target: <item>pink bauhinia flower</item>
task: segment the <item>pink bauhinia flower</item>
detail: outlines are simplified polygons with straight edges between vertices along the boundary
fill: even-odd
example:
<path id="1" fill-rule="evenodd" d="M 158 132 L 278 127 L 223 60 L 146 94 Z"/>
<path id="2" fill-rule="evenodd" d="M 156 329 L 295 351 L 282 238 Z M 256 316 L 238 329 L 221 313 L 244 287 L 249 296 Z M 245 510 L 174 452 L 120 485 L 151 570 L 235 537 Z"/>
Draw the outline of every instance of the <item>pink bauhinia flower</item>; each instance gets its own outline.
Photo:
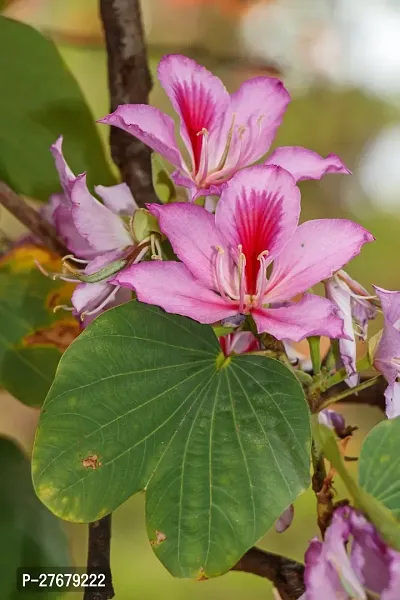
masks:
<path id="1" fill-rule="evenodd" d="M 118 127 L 130 133 L 162 155 L 176 168 L 173 177 L 175 183 L 189 189 L 189 199 L 193 201 L 200 196 L 219 195 L 229 179 L 239 170 L 260 160 L 269 150 L 290 99 L 289 94 L 280 80 L 269 77 L 259 77 L 245 81 L 236 92 L 230 96 L 221 80 L 193 60 L 181 55 L 168 55 L 161 60 L 158 67 L 158 77 L 180 119 L 180 133 L 189 157 L 188 162 L 178 147 L 173 119 L 156 108 L 148 105 L 134 104 L 121 105 L 111 114 L 103 118 L 100 122 Z M 335 155 L 331 154 L 325 159 L 314 152 L 300 147 L 282 147 L 276 149 L 264 163 L 281 166 L 293 174 L 296 180 L 309 179 L 319 179 L 326 173 L 350 173 L 342 161 Z"/>
<path id="2" fill-rule="evenodd" d="M 394 418 L 400 415 L 400 291 L 390 291 L 374 286 L 382 307 L 384 318 L 384 325 L 381 338 L 375 352 L 373 364 L 376 369 L 383 374 L 389 384 L 385 391 L 386 407 L 386 414 L 388 418 Z"/>
<path id="3" fill-rule="evenodd" d="M 373 525 L 367 521 L 363 515 L 348 506 L 336 509 L 326 533 L 324 543 L 316 539 L 312 540 L 305 556 L 305 583 L 306 591 L 299 600 L 368 600 L 370 592 L 382 600 L 398 600 L 400 587 L 400 554 L 386 545 Z"/>
<path id="4" fill-rule="evenodd" d="M 350 387 L 356 386 L 359 382 L 359 375 L 357 372 L 356 363 L 357 339 L 365 341 L 367 337 L 368 321 L 375 318 L 377 311 L 375 307 L 370 301 L 371 297 L 366 289 L 353 279 L 345 272 L 345 271 L 341 270 L 325 282 L 325 288 L 327 297 L 337 305 L 344 323 L 344 330 L 347 336 L 339 340 L 339 349 L 342 363 L 346 370 L 348 375 L 346 382 Z"/>
<path id="5" fill-rule="evenodd" d="M 107 187 L 98 185 L 94 188 L 105 204 L 102 204 L 90 194 L 86 184 L 86 174 L 75 176 L 64 159 L 61 136 L 51 148 L 64 192 L 53 196 L 45 215 L 55 226 L 59 235 L 73 255 L 66 258 L 80 266 L 84 265 L 84 269 L 67 269 L 71 272 L 57 276 L 64 280 L 78 283 L 72 295 L 73 310 L 83 320 L 86 316 L 85 323 L 104 309 L 124 303 L 131 299 L 131 292 L 110 281 L 110 276 L 115 273 L 112 266 L 121 268 L 123 264 L 138 262 L 149 251 L 149 244 L 139 248 L 127 224 L 138 207 L 125 183 Z M 82 282 L 89 277 L 95 282 Z M 94 274 L 99 273 L 98 279 Z"/>
<path id="6" fill-rule="evenodd" d="M 282 168 L 273 166 L 255 166 L 236 174 L 222 194 L 214 216 L 198 205 L 179 203 L 147 206 L 151 212 L 158 217 L 161 230 L 168 238 L 181 263 L 173 261 L 141 264 L 126 269 L 113 279 L 117 284 L 135 289 L 139 300 L 160 306 L 168 312 L 184 315 L 203 323 L 212 323 L 240 314 L 252 314 L 259 332 L 268 332 L 277 338 L 298 341 L 310 335 L 324 335 L 335 338 L 343 336 L 343 320 L 337 316 L 334 304 L 328 300 L 312 294 L 305 294 L 297 304 L 291 300 L 342 267 L 359 252 L 364 243 L 374 239 L 370 233 L 356 223 L 341 219 L 326 219 L 310 221 L 298 226 L 300 207 L 300 192 L 293 177 Z M 268 273 L 272 263 L 272 273 Z"/>

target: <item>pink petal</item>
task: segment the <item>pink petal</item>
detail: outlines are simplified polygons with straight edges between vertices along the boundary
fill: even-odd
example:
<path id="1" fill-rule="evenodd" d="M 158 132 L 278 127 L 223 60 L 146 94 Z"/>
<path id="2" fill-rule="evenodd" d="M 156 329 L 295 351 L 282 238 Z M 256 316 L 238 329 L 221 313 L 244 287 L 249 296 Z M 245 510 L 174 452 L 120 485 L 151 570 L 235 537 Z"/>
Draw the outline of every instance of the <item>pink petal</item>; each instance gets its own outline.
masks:
<path id="1" fill-rule="evenodd" d="M 315 335 L 321 335 L 333 338 L 339 338 L 344 335 L 343 328 L 343 321 L 336 314 L 336 308 L 334 304 L 327 299 L 310 294 L 306 294 L 298 303 L 286 307 L 262 309 L 257 309 L 252 312 L 259 333 L 266 332 L 281 340 L 286 338 L 297 342 L 307 337 Z"/>
<path id="2" fill-rule="evenodd" d="M 77 257 L 89 260 L 93 259 L 98 253 L 78 231 L 73 220 L 72 211 L 72 207 L 69 201 L 65 199 L 55 208 L 53 215 L 53 221 L 57 232 L 60 237 L 69 250 Z"/>
<path id="3" fill-rule="evenodd" d="M 400 291 L 392 291 L 386 290 L 377 286 L 373 286 L 380 300 L 382 305 L 382 309 L 384 316 L 387 321 L 393 325 L 398 329 L 400 329 Z"/>
<path id="4" fill-rule="evenodd" d="M 139 104 L 128 104 L 121 105 L 111 114 L 98 121 L 98 122 L 118 127 L 135 136 L 155 151 L 159 153 L 163 156 L 172 164 L 178 167 L 182 167 L 182 158 L 176 142 L 173 119 L 156 108 L 152 106 Z"/>
<path id="5" fill-rule="evenodd" d="M 385 389 L 386 410 L 386 416 L 390 419 L 395 418 L 400 416 L 400 381 L 395 381 Z"/>
<path id="6" fill-rule="evenodd" d="M 237 156 L 238 166 L 245 166 L 260 159 L 268 151 L 283 117 L 285 111 L 290 101 L 290 95 L 280 80 L 269 77 L 257 77 L 244 82 L 240 87 L 231 97 L 231 103 L 232 111 L 235 115 L 235 135 L 232 142 L 230 155 Z M 227 166 L 231 165 L 228 158 Z"/>
<path id="7" fill-rule="evenodd" d="M 96 251 L 103 252 L 124 248 L 132 244 L 131 238 L 123 223 L 122 219 L 116 215 L 92 196 L 88 190 L 86 183 L 86 175 L 84 174 L 76 179 L 71 189 L 72 214 L 75 226 L 79 232 Z"/>
<path id="8" fill-rule="evenodd" d="M 63 136 L 59 136 L 55 143 L 50 147 L 51 152 L 55 160 L 55 163 L 59 176 L 64 192 L 68 197 L 69 195 L 70 189 L 76 178 L 64 158 L 62 148 L 63 140 Z"/>
<path id="9" fill-rule="evenodd" d="M 338 315 L 343 319 L 344 331 L 349 339 L 339 339 L 339 345 L 340 357 L 348 375 L 346 382 L 351 388 L 359 384 L 359 375 L 356 368 L 356 342 L 353 323 L 352 308 L 352 299 L 348 291 L 347 286 L 341 285 L 335 278 L 331 278 L 325 283 L 326 295 L 338 308 Z"/>
<path id="10" fill-rule="evenodd" d="M 174 108 L 181 118 L 181 135 L 186 145 L 192 160 L 193 172 L 197 173 L 201 164 L 204 136 L 199 134 L 203 129 L 207 130 L 209 159 L 213 166 L 218 166 L 214 163 L 220 160 L 226 142 L 231 119 L 229 110 L 230 102 L 229 95 L 220 79 L 211 74 L 208 70 L 191 59 L 181 55 L 168 55 L 161 60 L 158 67 L 158 77 Z"/>
<path id="11" fill-rule="evenodd" d="M 81 283 L 77 285 L 72 295 L 72 303 L 78 314 L 91 310 L 100 304 L 116 287 L 106 282 L 99 282 L 97 283 Z"/>
<path id="12" fill-rule="evenodd" d="M 306 222 L 299 226 L 291 240 L 275 260 L 272 274 L 268 286 L 265 298 L 267 302 L 275 302 L 286 301 L 305 291 L 322 280 L 327 279 L 360 252 L 364 243 L 371 242 L 375 239 L 368 231 L 361 226 L 351 221 L 343 219 L 321 219 Z"/>
<path id="13" fill-rule="evenodd" d="M 394 364 L 393 359 L 400 360 L 400 331 L 394 327 L 391 323 L 385 320 L 382 336 L 376 349 L 374 359 L 374 367 L 384 375 L 389 384 L 392 384 L 396 379 L 399 373 L 399 368 Z"/>
<path id="14" fill-rule="evenodd" d="M 134 212 L 138 209 L 137 205 L 128 186 L 124 183 L 111 186 L 105 186 L 99 185 L 94 188 L 96 193 L 101 197 L 105 206 L 114 213 L 121 216 L 132 216 Z"/>
<path id="15" fill-rule="evenodd" d="M 238 245 L 242 245 L 242 250 L 246 258 L 246 272 L 247 294 L 255 293 L 258 271 L 260 266 L 259 255 L 263 252 L 268 251 L 267 262 L 271 262 L 274 258 L 284 247 L 293 235 L 297 226 L 300 209 L 300 193 L 291 175 L 279 167 L 254 166 L 239 172 L 232 178 L 227 188 L 223 192 L 217 206 L 215 216 L 217 228 L 225 241 L 225 245 L 230 247 L 237 256 Z"/>
<path id="16" fill-rule="evenodd" d="M 280 166 L 291 173 L 297 181 L 309 179 L 320 179 L 325 175 L 331 173 L 352 174 L 337 155 L 329 154 L 325 159 L 315 152 L 301 147 L 277 147 L 263 164 Z"/>
<path id="17" fill-rule="evenodd" d="M 173 203 L 162 206 L 153 204 L 146 205 L 150 212 L 157 217 L 162 231 L 168 238 L 176 255 L 199 281 L 211 289 L 215 288 L 215 261 L 217 253 L 217 247 L 223 245 L 215 225 L 215 217 L 200 206 L 183 203 Z"/>
<path id="18" fill-rule="evenodd" d="M 219 338 L 220 345 L 226 357 L 233 354 L 241 354 L 255 351 L 260 349 L 260 345 L 258 340 L 253 333 L 245 331 L 238 332 L 234 332 Z"/>
<path id="19" fill-rule="evenodd" d="M 196 280 L 184 264 L 172 261 L 164 262 L 155 261 L 138 264 L 122 271 L 113 279 L 114 282 L 136 291 L 138 299 L 143 302 L 160 306 L 167 312 L 179 314 L 189 317 L 201 323 L 213 323 L 238 312 L 238 305 L 226 302 L 219 296 Z"/>

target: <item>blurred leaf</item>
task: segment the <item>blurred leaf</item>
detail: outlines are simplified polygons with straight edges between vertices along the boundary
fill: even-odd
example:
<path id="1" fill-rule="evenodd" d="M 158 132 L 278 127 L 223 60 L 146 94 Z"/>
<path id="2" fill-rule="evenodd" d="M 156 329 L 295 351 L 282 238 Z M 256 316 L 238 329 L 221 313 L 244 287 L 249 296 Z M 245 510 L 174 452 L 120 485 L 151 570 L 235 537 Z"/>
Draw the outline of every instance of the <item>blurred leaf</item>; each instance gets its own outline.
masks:
<path id="1" fill-rule="evenodd" d="M 170 176 L 161 156 L 153 152 L 151 156 L 152 166 L 152 178 L 155 191 L 158 197 L 163 204 L 170 202 L 176 197 L 176 191 L 175 186 Z"/>
<path id="2" fill-rule="evenodd" d="M 24 593 L 16 591 L 16 567 L 50 567 L 70 566 L 70 561 L 66 538 L 60 521 L 49 512 L 36 497 L 32 485 L 29 462 L 11 442 L 0 438 L 0 479 L 2 483 L 0 494 L 0 534 L 2 541 L 0 552 L 1 567 L 0 590 L 0 597 L 4 600 L 28 600 L 33 597 L 31 592 Z M 48 593 L 44 590 L 33 596 L 39 600 L 50 598 L 56 600 L 59 596 L 53 592 Z"/>
<path id="3" fill-rule="evenodd" d="M 324 455 L 330 462 L 337 472 L 346 486 L 351 496 L 356 507 L 365 513 L 381 534 L 384 540 L 395 549 L 400 550 L 400 523 L 396 521 L 394 514 L 375 497 L 368 492 L 360 481 L 360 485 L 355 481 L 347 469 L 339 450 L 337 442 L 332 430 L 322 425 L 315 424 L 314 429 L 314 435 L 317 443 Z"/>
<path id="4" fill-rule="evenodd" d="M 278 361 L 258 356 L 242 355 L 225 359 L 212 328 L 179 316 L 167 314 L 156 307 L 133 301 L 99 316 L 80 336 L 61 359 L 56 379 L 46 401 L 37 432 L 33 462 L 34 485 L 39 497 L 57 515 L 68 520 L 85 522 L 95 520 L 112 511 L 134 493 L 145 489 L 148 534 L 154 551 L 170 572 L 179 577 L 216 576 L 228 570 L 273 524 L 283 511 L 309 484 L 310 425 L 308 408 L 301 387 L 290 371 Z"/>
<path id="5" fill-rule="evenodd" d="M 41 405 L 53 381 L 55 372 L 62 353 L 70 342 L 79 334 L 79 323 L 68 313 L 53 313 L 54 306 L 68 302 L 73 286 L 60 281 L 56 282 L 40 273 L 34 263 L 34 258 L 47 268 L 59 271 L 60 261 L 52 258 L 46 250 L 27 245 L 16 248 L 0 260 L 0 317 L 1 321 L 0 342 L 0 385 L 7 389 L 14 397 L 27 404 Z"/>
<path id="6" fill-rule="evenodd" d="M 115 182 L 107 163 L 102 145 L 91 113 L 77 83 L 62 61 L 53 43 L 30 26 L 4 17 L 0 17 L 0 105 L 0 177 L 18 193 L 44 200 L 61 188 L 49 147 L 62 133 L 65 137 L 65 153 L 74 172 L 79 173 L 87 170 L 90 183 L 111 184 Z"/>
<path id="7" fill-rule="evenodd" d="M 366 491 L 392 511 L 395 516 L 400 519 L 400 470 L 399 451 L 400 429 L 400 416 L 394 419 L 384 420 L 373 428 L 365 439 L 362 445 L 359 462 L 359 476 L 360 484 Z"/>

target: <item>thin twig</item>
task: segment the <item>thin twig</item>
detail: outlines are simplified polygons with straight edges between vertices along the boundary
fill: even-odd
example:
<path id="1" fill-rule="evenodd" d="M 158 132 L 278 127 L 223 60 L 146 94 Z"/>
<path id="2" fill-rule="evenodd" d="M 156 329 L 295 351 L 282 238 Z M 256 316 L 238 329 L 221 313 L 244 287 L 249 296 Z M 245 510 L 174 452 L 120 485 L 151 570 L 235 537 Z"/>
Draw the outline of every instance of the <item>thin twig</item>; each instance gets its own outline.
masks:
<path id="1" fill-rule="evenodd" d="M 231 570 L 245 572 L 260 576 L 269 580 L 273 583 L 283 600 L 296 600 L 305 592 L 304 581 L 304 565 L 288 558 L 254 547 L 249 550 L 244 555 Z"/>
<path id="2" fill-rule="evenodd" d="M 88 573 L 92 572 L 105 574 L 105 587 L 93 588 L 86 588 L 84 594 L 84 600 L 109 600 L 114 597 L 114 592 L 110 564 L 111 519 L 111 515 L 108 515 L 100 520 L 89 524 L 89 537 L 88 548 L 87 571 Z"/>
<path id="3" fill-rule="evenodd" d="M 148 67 L 139 0 L 100 0 L 100 13 L 103 24 L 108 58 L 108 77 L 112 112 L 121 104 L 147 104 L 152 86 L 151 74 Z M 123 179 L 129 187 L 138 205 L 143 208 L 147 202 L 158 202 L 152 183 L 150 158 L 151 150 L 137 138 L 115 127 L 111 127 L 110 134 L 110 142 L 112 158 L 120 170 Z"/>
<path id="4" fill-rule="evenodd" d="M 313 465 L 312 488 L 315 494 L 317 501 L 317 523 L 321 533 L 322 538 L 324 538 L 326 530 L 330 523 L 333 512 L 333 493 L 331 487 L 331 481 L 327 476 L 323 455 L 318 450 L 313 440 L 312 445 L 312 461 Z"/>
<path id="5" fill-rule="evenodd" d="M 327 397 L 322 397 L 321 399 L 322 403 L 318 406 L 318 410 L 322 410 L 327 407 L 334 403 L 339 402 L 351 396 L 353 397 L 353 403 L 357 398 L 356 394 L 379 383 L 382 379 L 381 375 L 376 375 L 366 380 L 353 388 L 348 388 L 338 394 L 333 393 Z"/>
<path id="6" fill-rule="evenodd" d="M 60 256 L 64 256 L 70 253 L 67 247 L 62 243 L 58 237 L 54 227 L 40 215 L 40 213 L 27 204 L 23 199 L 4 183 L 0 181 L 0 204 L 3 206 L 24 225 L 26 226 L 35 237 L 41 240 L 48 249 L 59 254 Z"/>

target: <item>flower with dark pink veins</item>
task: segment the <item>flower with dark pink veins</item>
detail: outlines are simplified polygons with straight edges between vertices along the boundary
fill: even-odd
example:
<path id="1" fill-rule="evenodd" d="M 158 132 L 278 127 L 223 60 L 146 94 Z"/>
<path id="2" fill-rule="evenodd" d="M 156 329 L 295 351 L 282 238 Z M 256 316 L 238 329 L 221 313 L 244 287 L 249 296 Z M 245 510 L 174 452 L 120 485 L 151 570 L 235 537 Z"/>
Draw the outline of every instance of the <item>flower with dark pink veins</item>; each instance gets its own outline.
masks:
<path id="1" fill-rule="evenodd" d="M 311 294 L 304 294 L 298 303 L 291 300 L 320 281 L 329 277 L 357 254 L 365 243 L 374 239 L 370 233 L 358 224 L 345 219 L 324 219 L 311 221 L 298 225 L 300 209 L 300 192 L 293 177 L 282 168 L 273 166 L 254 166 L 236 174 L 222 194 L 214 216 L 198 205 L 183 203 L 147 206 L 151 213 L 158 217 L 161 230 L 168 238 L 181 263 L 170 261 L 142 264 L 127 268 L 113 278 L 115 283 L 134 289 L 140 301 L 161 306 L 168 312 L 184 315 L 203 323 L 213 323 L 238 314 L 252 314 L 259 332 L 268 332 L 277 338 L 298 341 L 310 335 L 324 335 L 334 338 L 343 336 L 343 320 L 337 316 L 335 305 L 327 299 Z"/>
<path id="2" fill-rule="evenodd" d="M 73 255 L 69 259 L 81 266 L 85 265 L 83 269 L 69 269 L 70 273 L 62 275 L 58 278 L 78 283 L 72 295 L 73 310 L 82 320 L 93 317 L 103 310 L 131 300 L 130 291 L 110 281 L 110 275 L 114 274 L 113 266 L 122 268 L 123 264 L 138 262 L 148 251 L 148 245 L 138 249 L 128 224 L 137 208 L 136 204 L 126 184 L 119 184 L 111 187 L 99 186 L 94 188 L 105 204 L 102 204 L 90 194 L 86 184 L 86 174 L 75 176 L 70 169 L 64 158 L 62 151 L 62 136 L 51 148 L 59 174 L 64 193 L 52 196 L 47 214 L 47 218 L 54 223 L 58 234 Z"/>
<path id="3" fill-rule="evenodd" d="M 188 162 L 178 147 L 173 119 L 156 108 L 148 105 L 136 104 L 121 105 L 111 114 L 103 118 L 100 122 L 121 128 L 139 139 L 166 158 L 177 169 L 172 176 L 176 184 L 189 188 L 189 200 L 194 201 L 198 196 L 219 195 L 229 179 L 239 170 L 249 166 L 260 160 L 269 150 L 290 99 L 289 94 L 279 79 L 263 76 L 245 81 L 236 92 L 230 95 L 225 88 L 221 80 L 193 60 L 181 55 L 167 55 L 158 64 L 158 77 L 180 119 L 180 133 L 189 157 Z M 335 155 L 331 154 L 325 159 L 314 152 L 300 147 L 279 147 L 272 153 L 265 163 L 281 166 L 293 174 L 296 180 L 309 179 L 319 179 L 326 173 L 350 173 L 342 161 Z"/>
<path id="4" fill-rule="evenodd" d="M 336 510 L 326 533 L 324 543 L 316 539 L 312 540 L 305 556 L 305 583 L 306 591 L 299 600 L 366 600 L 371 597 L 368 593 L 377 594 L 381 600 L 398 600 L 400 596 L 400 553 L 387 546 L 371 523 L 361 514 L 347 505 Z"/>
<path id="5" fill-rule="evenodd" d="M 394 418 L 400 415 L 400 291 L 390 291 L 374 286 L 382 307 L 384 318 L 384 325 L 381 338 L 375 352 L 373 364 L 376 369 L 383 374 L 389 384 L 385 391 L 386 407 L 386 414 L 388 418 Z"/>
<path id="6" fill-rule="evenodd" d="M 368 321 L 375 318 L 377 311 L 376 307 L 369 301 L 371 297 L 366 289 L 353 279 L 345 272 L 345 271 L 341 270 L 325 282 L 326 295 L 331 301 L 337 305 L 344 323 L 344 330 L 347 336 L 339 340 L 339 349 L 342 363 L 346 370 L 348 375 L 346 382 L 351 388 L 359 384 L 359 377 L 356 366 L 356 340 L 359 339 L 365 341 L 367 336 Z"/>

